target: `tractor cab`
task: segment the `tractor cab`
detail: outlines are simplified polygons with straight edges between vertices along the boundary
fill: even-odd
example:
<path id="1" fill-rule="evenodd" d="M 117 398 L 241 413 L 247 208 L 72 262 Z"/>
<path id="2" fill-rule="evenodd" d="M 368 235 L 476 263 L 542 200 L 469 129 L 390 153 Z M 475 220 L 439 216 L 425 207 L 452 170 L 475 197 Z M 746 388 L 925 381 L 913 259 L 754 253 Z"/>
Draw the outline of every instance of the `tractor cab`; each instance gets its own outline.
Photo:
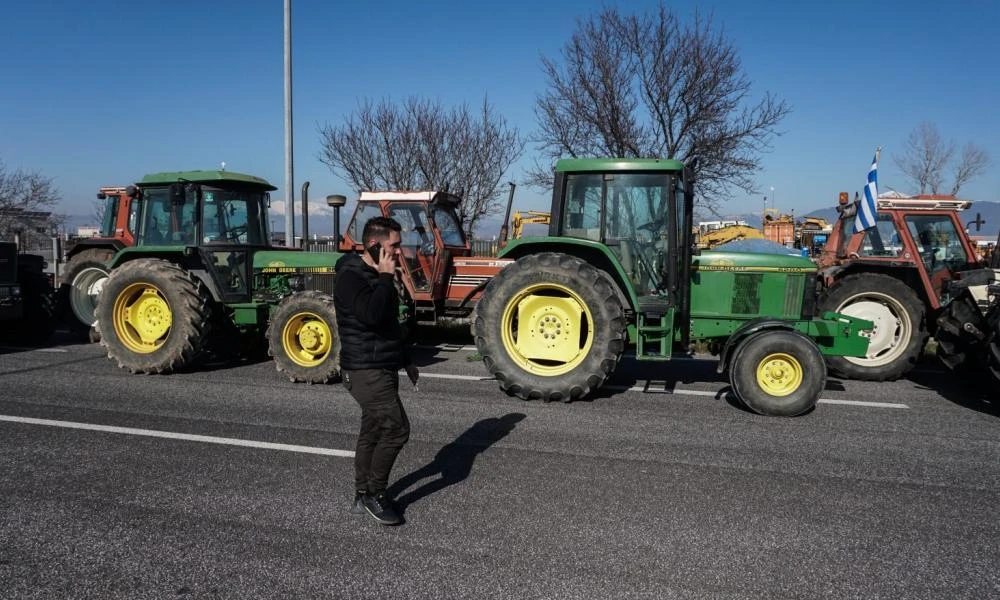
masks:
<path id="1" fill-rule="evenodd" d="M 691 247 L 690 199 L 685 196 L 686 186 L 681 177 L 683 166 L 675 161 L 651 161 L 649 167 L 660 171 L 639 171 L 637 161 L 628 162 L 632 170 L 615 171 L 602 164 L 603 172 L 588 172 L 585 165 L 575 166 L 582 171 L 565 173 L 558 179 L 553 201 L 550 235 L 591 241 L 606 246 L 619 262 L 626 278 L 638 297 L 670 296 L 670 302 L 676 305 L 680 298 L 677 293 L 689 260 L 687 249 Z"/>
<path id="2" fill-rule="evenodd" d="M 894 272 L 911 287 L 918 291 L 930 309 L 936 309 L 947 303 L 947 285 L 959 272 L 977 268 L 980 259 L 966 232 L 961 213 L 973 203 L 950 196 L 923 196 L 877 199 L 876 227 L 860 232 L 852 232 L 856 206 L 846 202 L 846 194 L 842 193 L 840 207 L 841 217 L 824 252 L 817 261 L 822 270 L 835 267 L 832 271 L 839 277 L 848 272 L 879 270 Z"/>
<path id="3" fill-rule="evenodd" d="M 416 302 L 429 301 L 441 297 L 446 280 L 446 273 L 452 267 L 452 258 L 471 256 L 471 246 L 462 227 L 457 209 L 461 200 L 456 196 L 445 192 L 429 191 L 409 191 L 405 192 L 362 192 L 340 246 L 342 252 L 363 250 L 362 234 L 365 223 L 371 218 L 382 216 L 392 218 L 401 224 L 402 281 L 410 297 Z"/>
<path id="4" fill-rule="evenodd" d="M 161 247 L 166 251 L 181 251 L 191 262 L 192 269 L 195 264 L 203 264 L 206 283 L 214 287 L 223 302 L 244 302 L 250 299 L 253 256 L 256 251 L 271 249 L 267 213 L 270 191 L 277 189 L 265 181 L 254 176 L 222 171 L 193 171 L 147 175 L 137 186 L 130 186 L 130 194 L 139 200 L 141 207 L 136 245 L 139 252 Z"/>

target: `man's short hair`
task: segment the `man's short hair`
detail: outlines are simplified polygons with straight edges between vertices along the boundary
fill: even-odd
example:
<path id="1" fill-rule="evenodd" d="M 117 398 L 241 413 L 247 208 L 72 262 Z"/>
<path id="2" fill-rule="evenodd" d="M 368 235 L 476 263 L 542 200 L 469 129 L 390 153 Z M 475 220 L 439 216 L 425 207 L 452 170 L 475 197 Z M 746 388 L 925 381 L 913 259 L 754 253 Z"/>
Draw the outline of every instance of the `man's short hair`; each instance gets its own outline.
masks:
<path id="1" fill-rule="evenodd" d="M 400 224 L 394 219 L 382 216 L 370 218 L 365 224 L 362 235 L 362 241 L 363 245 L 368 246 L 371 240 L 375 240 L 380 241 L 388 238 L 391 231 L 401 232 L 402 228 Z"/>

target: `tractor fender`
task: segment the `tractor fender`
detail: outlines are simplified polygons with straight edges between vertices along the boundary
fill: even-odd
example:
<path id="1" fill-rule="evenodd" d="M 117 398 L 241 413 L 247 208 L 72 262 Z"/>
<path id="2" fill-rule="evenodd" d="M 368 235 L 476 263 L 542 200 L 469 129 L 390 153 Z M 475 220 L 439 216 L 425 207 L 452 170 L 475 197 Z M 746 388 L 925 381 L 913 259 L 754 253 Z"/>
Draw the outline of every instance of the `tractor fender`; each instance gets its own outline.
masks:
<path id="1" fill-rule="evenodd" d="M 717 373 L 723 373 L 727 368 L 736 348 L 745 340 L 749 337 L 759 332 L 769 330 L 778 330 L 795 331 L 794 327 L 786 321 L 781 320 L 769 317 L 761 317 L 746 322 L 729 337 L 725 343 L 720 354 L 719 362 L 717 368 Z"/>
<path id="2" fill-rule="evenodd" d="M 77 241 L 66 251 L 65 256 L 66 261 L 78 254 L 86 250 L 95 249 L 104 249 L 115 253 L 127 246 L 119 239 L 103 238 L 94 238 L 92 239 L 84 238 Z"/>

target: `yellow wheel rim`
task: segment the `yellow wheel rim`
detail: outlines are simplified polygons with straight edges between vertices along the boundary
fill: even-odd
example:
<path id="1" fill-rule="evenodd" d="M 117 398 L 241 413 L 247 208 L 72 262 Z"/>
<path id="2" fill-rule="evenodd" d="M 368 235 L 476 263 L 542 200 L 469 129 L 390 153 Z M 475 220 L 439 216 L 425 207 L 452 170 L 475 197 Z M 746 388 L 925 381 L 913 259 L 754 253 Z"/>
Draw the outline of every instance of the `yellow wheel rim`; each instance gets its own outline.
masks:
<path id="1" fill-rule="evenodd" d="M 801 364 L 793 356 L 783 353 L 775 353 L 766 356 L 758 364 L 756 371 L 757 382 L 764 392 L 772 396 L 786 396 L 794 392 L 801 386 L 804 376 Z"/>
<path id="2" fill-rule="evenodd" d="M 113 324 L 116 335 L 125 347 L 132 352 L 143 354 L 152 353 L 161 348 L 165 342 L 172 325 L 172 314 L 169 305 L 161 291 L 154 285 L 140 282 L 129 285 L 116 297 L 113 309 Z"/>
<path id="3" fill-rule="evenodd" d="M 301 312 L 293 315 L 286 323 L 282 331 L 282 341 L 287 356 L 295 363 L 303 367 L 314 367 L 323 363 L 327 358 L 333 346 L 333 336 L 329 325 L 317 314 L 310 312 Z"/>
<path id="4" fill-rule="evenodd" d="M 544 283 L 526 287 L 513 296 L 506 304 L 501 316 L 502 342 L 507 352 L 517 365 L 527 371 L 544 376 L 557 376 L 572 371 L 586 358 L 593 344 L 594 324 L 591 312 L 579 295 L 569 288 L 558 284 Z"/>

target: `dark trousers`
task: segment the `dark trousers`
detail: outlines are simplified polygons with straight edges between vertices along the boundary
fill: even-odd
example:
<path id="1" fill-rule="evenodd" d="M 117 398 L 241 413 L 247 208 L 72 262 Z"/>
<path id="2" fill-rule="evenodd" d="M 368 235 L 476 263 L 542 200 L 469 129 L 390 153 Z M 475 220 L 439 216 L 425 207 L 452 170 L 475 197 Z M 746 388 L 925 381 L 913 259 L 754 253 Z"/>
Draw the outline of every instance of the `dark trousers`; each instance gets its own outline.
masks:
<path id="1" fill-rule="evenodd" d="M 343 377 L 344 385 L 361 408 L 362 414 L 360 432 L 357 440 L 355 462 L 356 490 L 377 494 L 386 490 L 390 473 L 398 454 L 408 440 L 410 428 L 408 419 L 398 394 L 399 386 L 398 372 L 384 369 L 344 370 Z"/>

